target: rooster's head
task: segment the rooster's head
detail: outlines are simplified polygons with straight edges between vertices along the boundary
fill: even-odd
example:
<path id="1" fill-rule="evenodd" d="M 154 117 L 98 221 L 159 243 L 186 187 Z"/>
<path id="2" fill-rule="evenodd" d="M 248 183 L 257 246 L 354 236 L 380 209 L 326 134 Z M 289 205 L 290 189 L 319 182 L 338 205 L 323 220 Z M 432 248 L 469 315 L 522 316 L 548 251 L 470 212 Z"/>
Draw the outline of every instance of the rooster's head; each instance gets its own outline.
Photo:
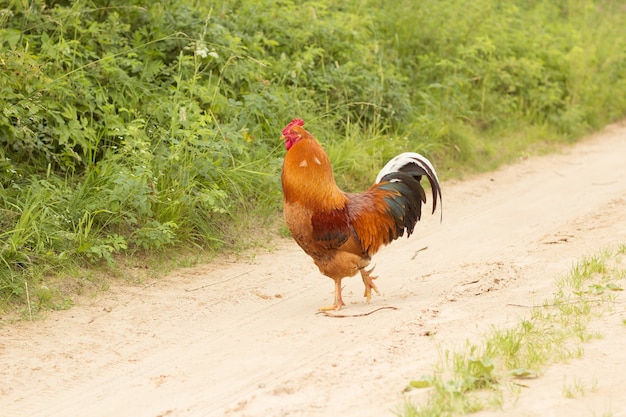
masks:
<path id="1" fill-rule="evenodd" d="M 301 138 L 302 140 L 302 135 L 307 131 L 302 128 L 305 122 L 301 119 L 293 119 L 283 130 L 281 139 L 285 140 L 285 146 L 288 151 L 295 143 L 297 143 Z"/>

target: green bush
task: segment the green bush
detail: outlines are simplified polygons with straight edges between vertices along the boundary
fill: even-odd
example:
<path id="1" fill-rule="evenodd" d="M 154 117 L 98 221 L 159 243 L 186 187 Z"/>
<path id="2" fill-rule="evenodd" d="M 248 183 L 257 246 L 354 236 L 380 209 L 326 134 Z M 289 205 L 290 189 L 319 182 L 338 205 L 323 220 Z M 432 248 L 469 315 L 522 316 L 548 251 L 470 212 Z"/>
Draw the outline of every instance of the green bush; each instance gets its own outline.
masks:
<path id="1" fill-rule="evenodd" d="M 534 126 L 544 126 L 555 135 L 575 137 L 623 116 L 626 103 L 624 94 L 612 94 L 625 86 L 626 54 L 623 41 L 625 12 L 622 5 L 609 1 L 544 1 L 510 2 L 481 0 L 468 4 L 455 0 L 414 2 L 405 0 L 386 14 L 382 26 L 384 37 L 391 40 L 392 61 L 410 77 L 408 83 L 412 91 L 416 129 L 425 136 L 459 150 L 462 161 L 472 160 L 477 147 L 465 145 L 466 141 L 460 133 L 469 129 L 484 137 L 498 138 Z M 495 146 L 487 141 L 483 147 Z"/>
<path id="2" fill-rule="evenodd" d="M 194 0 L 77 2 L 0 0 L 0 295 L 21 298 L 26 278 L 36 285 L 39 276 L 69 263 L 113 263 L 117 254 L 188 246 L 215 248 L 228 241 L 225 225 L 243 222 L 243 212 L 261 216 L 278 211 L 281 202 L 279 174 L 283 151 L 279 131 L 294 117 L 302 117 L 330 152 L 341 187 L 356 188 L 368 185 L 385 158 L 405 149 L 417 150 L 433 157 L 439 167 L 466 166 L 482 170 L 510 157 L 530 143 L 556 137 L 573 138 L 623 116 L 626 111 L 626 84 L 626 13 L 618 2 L 577 0 L 511 2 L 479 0 L 470 4 L 456 0 L 383 2 L 379 0 L 356 2 L 269 0 L 199 2 Z"/>

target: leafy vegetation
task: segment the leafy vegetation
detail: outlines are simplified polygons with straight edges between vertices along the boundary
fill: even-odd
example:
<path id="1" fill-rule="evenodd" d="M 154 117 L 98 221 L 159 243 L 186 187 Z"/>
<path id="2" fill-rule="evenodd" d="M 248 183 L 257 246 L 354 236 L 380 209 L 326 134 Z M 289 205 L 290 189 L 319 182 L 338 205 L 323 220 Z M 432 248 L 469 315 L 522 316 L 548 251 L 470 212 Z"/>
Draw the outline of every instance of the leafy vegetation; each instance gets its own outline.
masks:
<path id="1" fill-rule="evenodd" d="M 584 258 L 571 269 L 568 275 L 557 280 L 557 290 L 552 300 L 546 300 L 542 306 L 532 307 L 530 317 L 507 329 L 494 329 L 479 343 L 467 342 L 465 347 L 458 351 L 445 350 L 432 375 L 427 375 L 408 384 L 407 390 L 431 388 L 430 394 L 423 404 L 406 404 L 403 415 L 407 417 L 463 415 L 489 408 L 502 406 L 505 400 L 505 393 L 518 393 L 520 385 L 517 381 L 538 377 L 547 365 L 581 357 L 584 351 L 583 344 L 601 336 L 590 329 L 589 325 L 593 319 L 613 310 L 617 295 L 622 290 L 626 271 L 624 264 L 626 245 L 620 245 L 617 249 Z M 575 380 L 573 384 L 563 386 L 563 395 L 570 398 L 584 394 L 586 390 L 581 381 Z"/>
<path id="2" fill-rule="evenodd" d="M 213 249 L 249 238 L 244 228 L 277 212 L 280 206 L 279 170 L 284 150 L 278 138 L 281 130 L 293 117 L 302 117 L 329 150 L 341 185 L 348 188 L 366 186 L 385 159 L 402 150 L 416 150 L 432 158 L 445 176 L 448 167 L 460 171 L 488 169 L 553 140 L 571 139 L 626 115 L 626 88 L 626 12 L 620 2 L 579 0 L 506 2 L 497 0 L 396 2 L 369 1 L 215 0 L 123 1 L 0 0 L 0 297 L 5 300 L 41 302 L 50 298 L 45 277 L 69 265 L 113 264 L 120 254 L 157 253 L 183 247 Z"/>

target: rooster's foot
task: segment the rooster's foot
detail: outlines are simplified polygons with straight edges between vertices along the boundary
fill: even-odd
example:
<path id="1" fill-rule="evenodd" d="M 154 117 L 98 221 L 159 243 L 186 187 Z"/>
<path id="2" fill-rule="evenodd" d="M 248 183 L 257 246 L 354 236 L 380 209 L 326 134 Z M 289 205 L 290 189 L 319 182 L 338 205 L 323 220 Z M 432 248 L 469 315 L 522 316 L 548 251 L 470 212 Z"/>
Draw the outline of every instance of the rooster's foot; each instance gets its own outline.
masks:
<path id="1" fill-rule="evenodd" d="M 369 270 L 361 269 L 361 273 L 363 281 L 365 288 L 364 296 L 368 304 L 369 304 L 371 298 L 371 294 L 372 288 L 376 293 L 376 294 L 380 295 L 380 293 L 376 286 L 373 282 L 374 279 L 377 279 L 377 276 L 370 276 L 374 269 L 374 266 Z"/>
<path id="2" fill-rule="evenodd" d="M 335 280 L 335 300 L 334 304 L 330 306 L 326 306 L 319 308 L 319 311 L 328 311 L 337 310 L 335 311 L 341 310 L 341 309 L 345 304 L 343 301 L 341 293 L 342 292 L 341 283 L 341 279 L 337 279 L 339 280 Z"/>

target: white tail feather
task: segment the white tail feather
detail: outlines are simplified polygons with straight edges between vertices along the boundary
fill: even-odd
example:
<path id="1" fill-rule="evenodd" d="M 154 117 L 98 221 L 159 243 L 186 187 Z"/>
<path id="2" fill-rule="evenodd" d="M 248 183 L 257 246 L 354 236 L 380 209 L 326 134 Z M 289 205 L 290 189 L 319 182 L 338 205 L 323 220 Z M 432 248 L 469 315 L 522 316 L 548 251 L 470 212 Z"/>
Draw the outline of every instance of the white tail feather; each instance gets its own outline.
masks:
<path id="1" fill-rule="evenodd" d="M 437 173 L 429 160 L 420 154 L 413 152 L 406 152 L 396 156 L 385 165 L 377 175 L 375 183 L 379 183 L 384 176 L 390 173 L 399 171 L 403 167 L 407 165 L 414 164 L 418 166 L 427 172 L 431 172 L 438 183 Z"/>
<path id="2" fill-rule="evenodd" d="M 437 174 L 433 166 L 427 158 L 415 152 L 407 152 L 396 156 L 388 162 L 378 174 L 375 182 L 379 184 L 386 175 L 398 172 L 406 172 L 413 176 L 418 175 L 420 176 L 425 175 L 430 183 L 432 191 L 433 204 L 432 208 L 432 212 L 436 211 L 437 199 L 442 203 L 442 197 L 441 190 Z M 391 179 L 392 182 L 397 180 Z"/>

